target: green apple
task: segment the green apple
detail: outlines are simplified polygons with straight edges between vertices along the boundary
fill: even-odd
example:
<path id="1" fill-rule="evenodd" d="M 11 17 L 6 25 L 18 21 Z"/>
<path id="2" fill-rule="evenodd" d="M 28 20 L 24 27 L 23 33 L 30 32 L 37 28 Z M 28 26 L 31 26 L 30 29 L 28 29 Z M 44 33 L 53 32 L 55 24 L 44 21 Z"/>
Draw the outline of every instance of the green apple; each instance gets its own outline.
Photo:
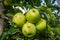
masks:
<path id="1" fill-rule="evenodd" d="M 4 0 L 4 5 L 8 5 L 6 0 Z"/>
<path id="2" fill-rule="evenodd" d="M 45 28 L 46 30 L 46 21 L 43 19 L 41 19 L 36 25 L 36 29 L 39 31 L 44 31 Z"/>
<path id="3" fill-rule="evenodd" d="M 36 29 L 34 24 L 30 23 L 25 23 L 27 24 L 24 24 L 22 28 L 22 34 L 23 32 L 24 36 L 29 37 L 31 37 L 35 35 L 36 33 Z"/>
<path id="4" fill-rule="evenodd" d="M 13 16 L 12 22 L 18 26 L 23 26 L 26 20 L 24 14 L 23 14 L 19 12 L 17 13 Z"/>
<path id="5" fill-rule="evenodd" d="M 39 11 L 37 9 L 33 8 L 34 9 L 30 9 L 26 14 L 26 18 L 28 22 L 33 23 L 37 23 L 39 21 L 40 17 Z"/>
<path id="6" fill-rule="evenodd" d="M 2 1 L 4 2 L 4 5 L 9 6 L 10 6 L 10 2 L 11 0 L 10 1 L 6 0 Z"/>
<path id="7" fill-rule="evenodd" d="M 12 6 L 13 2 L 13 0 L 4 0 L 3 2 L 5 6 L 10 6 L 8 7 Z"/>

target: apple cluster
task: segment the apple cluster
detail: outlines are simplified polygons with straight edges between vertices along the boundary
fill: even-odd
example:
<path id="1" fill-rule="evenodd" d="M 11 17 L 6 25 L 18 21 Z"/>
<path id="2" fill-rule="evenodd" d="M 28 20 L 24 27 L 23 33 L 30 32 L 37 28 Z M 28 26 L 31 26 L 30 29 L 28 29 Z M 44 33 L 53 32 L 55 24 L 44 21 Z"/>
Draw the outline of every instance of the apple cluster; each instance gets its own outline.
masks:
<path id="1" fill-rule="evenodd" d="M 12 21 L 16 26 L 22 27 L 22 32 L 24 36 L 29 37 L 33 37 L 36 33 L 38 31 L 40 32 L 45 30 L 43 29 L 46 29 L 46 20 L 45 20 L 42 18 L 40 18 L 40 14 L 38 10 L 34 8 L 30 9 L 29 11 L 27 11 L 25 15 L 23 13 L 19 12 L 17 13 L 13 16 Z"/>

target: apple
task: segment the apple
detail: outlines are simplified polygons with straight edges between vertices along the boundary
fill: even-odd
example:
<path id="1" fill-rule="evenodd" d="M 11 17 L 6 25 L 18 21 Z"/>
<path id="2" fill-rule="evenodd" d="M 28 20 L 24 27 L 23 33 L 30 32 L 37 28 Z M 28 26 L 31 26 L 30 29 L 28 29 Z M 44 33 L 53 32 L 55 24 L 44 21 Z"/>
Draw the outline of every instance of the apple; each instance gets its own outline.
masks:
<path id="1" fill-rule="evenodd" d="M 27 24 L 24 24 L 22 28 L 22 34 L 23 32 L 24 36 L 29 37 L 31 37 L 35 35 L 36 33 L 36 29 L 34 24 L 30 23 L 25 23 Z"/>
<path id="2" fill-rule="evenodd" d="M 40 15 L 38 10 L 34 8 L 30 9 L 26 14 L 26 18 L 29 23 L 37 23 L 39 21 L 40 17 Z"/>
<path id="3" fill-rule="evenodd" d="M 12 22 L 18 26 L 23 26 L 26 20 L 24 14 L 23 14 L 19 12 L 15 14 L 12 19 Z"/>
<path id="4" fill-rule="evenodd" d="M 45 28 L 46 30 L 46 21 L 43 19 L 41 19 L 36 25 L 36 29 L 41 32 L 42 30 L 43 32 Z"/>
<path id="5" fill-rule="evenodd" d="M 5 6 L 10 6 L 11 5 L 10 2 L 12 0 L 7 1 L 9 0 L 4 0 L 3 2 Z"/>

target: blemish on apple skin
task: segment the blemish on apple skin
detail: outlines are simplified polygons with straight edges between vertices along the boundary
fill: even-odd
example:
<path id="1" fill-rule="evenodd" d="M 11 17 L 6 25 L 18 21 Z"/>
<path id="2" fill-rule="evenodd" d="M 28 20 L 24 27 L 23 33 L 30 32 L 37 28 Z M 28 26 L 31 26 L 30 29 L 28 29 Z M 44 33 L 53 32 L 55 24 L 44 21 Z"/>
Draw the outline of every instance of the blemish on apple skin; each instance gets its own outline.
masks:
<path id="1" fill-rule="evenodd" d="M 23 18 L 15 16 L 15 19 L 16 17 L 18 21 L 19 21 Z"/>
<path id="2" fill-rule="evenodd" d="M 32 33 L 28 33 L 25 31 L 23 32 L 29 36 L 30 35 L 32 35 Z"/>
<path id="3" fill-rule="evenodd" d="M 31 27 L 27 25 L 27 28 L 29 28 Z"/>
<path id="4" fill-rule="evenodd" d="M 26 34 L 29 35 L 33 35 L 30 33 Z"/>
<path id="5" fill-rule="evenodd" d="M 35 10 L 32 11 L 35 13 Z"/>
<path id="6" fill-rule="evenodd" d="M 28 33 L 26 31 L 23 32 Z"/>

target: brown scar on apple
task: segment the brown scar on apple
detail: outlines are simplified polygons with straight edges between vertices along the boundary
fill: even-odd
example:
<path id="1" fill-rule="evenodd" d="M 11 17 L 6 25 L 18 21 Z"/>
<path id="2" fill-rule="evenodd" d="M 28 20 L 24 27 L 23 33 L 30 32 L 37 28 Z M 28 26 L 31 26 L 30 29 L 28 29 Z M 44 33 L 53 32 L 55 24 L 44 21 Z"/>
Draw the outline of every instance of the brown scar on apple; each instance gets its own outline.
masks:
<path id="1" fill-rule="evenodd" d="M 32 11 L 35 13 L 35 10 Z"/>
<path id="2" fill-rule="evenodd" d="M 23 32 L 28 33 L 26 31 Z"/>
<path id="3" fill-rule="evenodd" d="M 30 28 L 29 24 L 28 26 L 27 24 L 27 28 Z"/>

